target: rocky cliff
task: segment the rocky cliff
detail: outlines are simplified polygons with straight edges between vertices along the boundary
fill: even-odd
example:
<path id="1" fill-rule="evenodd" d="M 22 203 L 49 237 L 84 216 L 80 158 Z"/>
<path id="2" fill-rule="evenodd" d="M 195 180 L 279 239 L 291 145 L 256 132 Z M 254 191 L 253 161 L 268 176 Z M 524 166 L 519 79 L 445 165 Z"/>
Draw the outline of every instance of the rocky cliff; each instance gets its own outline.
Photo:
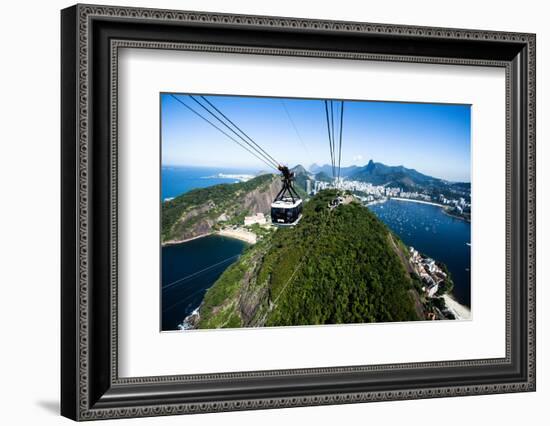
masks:
<path id="1" fill-rule="evenodd" d="M 244 209 L 252 214 L 261 213 L 268 215 L 270 214 L 271 204 L 280 190 L 281 188 L 281 182 L 278 177 L 274 177 L 272 181 L 267 185 L 255 189 L 245 194 L 242 201 Z"/>
<path id="2" fill-rule="evenodd" d="M 266 174 L 254 178 L 246 182 L 231 184 L 222 184 L 191 191 L 164 203 L 162 207 L 162 243 L 178 242 L 210 233 L 221 225 L 242 224 L 244 216 L 257 213 L 269 214 L 272 201 L 281 187 L 280 179 L 274 175 Z"/>

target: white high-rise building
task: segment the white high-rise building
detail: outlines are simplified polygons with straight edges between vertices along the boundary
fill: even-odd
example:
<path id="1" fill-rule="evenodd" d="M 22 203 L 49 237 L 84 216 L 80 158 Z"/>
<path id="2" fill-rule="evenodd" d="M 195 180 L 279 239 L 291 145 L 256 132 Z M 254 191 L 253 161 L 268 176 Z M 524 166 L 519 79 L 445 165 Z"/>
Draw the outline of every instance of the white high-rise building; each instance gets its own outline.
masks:
<path id="1" fill-rule="evenodd" d="M 312 181 L 308 179 L 306 181 L 306 191 L 308 195 L 311 195 L 312 189 Z"/>

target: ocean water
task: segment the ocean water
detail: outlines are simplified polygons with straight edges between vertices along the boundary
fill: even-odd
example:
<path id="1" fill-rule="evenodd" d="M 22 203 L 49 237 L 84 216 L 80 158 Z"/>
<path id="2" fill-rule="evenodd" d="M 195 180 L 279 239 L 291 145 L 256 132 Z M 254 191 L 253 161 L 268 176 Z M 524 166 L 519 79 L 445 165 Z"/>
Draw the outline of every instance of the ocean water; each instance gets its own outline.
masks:
<path id="1" fill-rule="evenodd" d="M 161 290 L 162 316 L 162 331 L 178 330 L 178 325 L 200 305 L 206 292 L 229 266 L 237 260 L 247 244 L 239 240 L 215 235 L 211 235 L 175 245 L 162 246 L 162 286 Z"/>
<path id="2" fill-rule="evenodd" d="M 178 325 L 182 323 L 183 319 L 199 306 L 207 290 L 216 281 L 226 268 L 236 261 L 246 245 L 243 241 L 212 235 L 176 245 L 163 246 L 161 255 L 162 269 L 161 290 L 162 316 L 161 327 L 162 331 L 178 330 Z M 175 197 L 194 189 L 225 183 L 235 183 L 239 181 L 235 178 L 219 177 L 219 174 L 244 175 L 254 175 L 259 171 L 248 169 L 218 168 L 179 166 L 163 166 L 161 170 L 161 194 L 162 200 Z"/>
<path id="3" fill-rule="evenodd" d="M 163 166 L 161 170 L 161 199 L 164 200 L 175 197 L 196 188 L 203 188 L 214 185 L 224 183 L 235 183 L 239 181 L 234 178 L 223 178 L 218 176 L 220 173 L 225 174 L 234 174 L 232 175 L 245 174 L 254 175 L 259 171 L 247 169 L 215 168 L 180 166 Z"/>
<path id="4" fill-rule="evenodd" d="M 398 235 L 406 245 L 414 247 L 421 252 L 439 261 L 445 263 L 451 274 L 454 282 L 453 294 L 458 302 L 469 307 L 471 303 L 471 279 L 470 275 L 471 249 L 469 245 L 471 241 L 471 227 L 470 223 L 450 216 L 444 213 L 441 207 L 425 204 L 393 200 L 389 200 L 385 203 L 368 206 L 370 209 Z"/>
<path id="5" fill-rule="evenodd" d="M 179 244 L 162 247 L 162 287 L 161 291 L 162 317 L 161 327 L 163 331 L 178 330 L 185 317 L 192 313 L 201 303 L 206 292 L 229 266 L 236 261 L 248 244 L 241 241 L 216 235 L 212 235 Z M 385 203 L 368 206 L 370 209 L 409 245 L 414 247 L 423 253 L 445 263 L 452 275 L 455 286 L 453 293 L 458 302 L 470 307 L 470 245 L 470 223 L 446 215 L 440 207 L 418 203 L 390 200 Z M 241 170 L 212 168 L 162 167 L 162 199 L 174 197 L 195 188 L 201 188 L 221 183 L 236 183 L 236 178 L 219 178 L 218 173 L 231 174 L 257 174 L 252 170 Z"/>

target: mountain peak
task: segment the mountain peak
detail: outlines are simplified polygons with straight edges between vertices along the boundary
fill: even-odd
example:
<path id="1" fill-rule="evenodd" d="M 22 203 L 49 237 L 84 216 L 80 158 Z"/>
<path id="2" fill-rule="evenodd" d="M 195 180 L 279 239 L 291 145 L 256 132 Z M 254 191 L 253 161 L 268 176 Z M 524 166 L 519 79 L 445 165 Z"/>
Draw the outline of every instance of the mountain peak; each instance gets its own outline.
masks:
<path id="1" fill-rule="evenodd" d="M 312 163 L 309 168 L 309 170 L 312 170 L 320 168 L 321 166 L 316 163 Z"/>
<path id="2" fill-rule="evenodd" d="M 372 159 L 370 159 L 368 163 L 364 168 L 364 170 L 368 173 L 373 173 L 371 172 L 375 169 L 376 165 Z"/>
<path id="3" fill-rule="evenodd" d="M 297 174 L 307 174 L 307 169 L 306 171 L 305 167 L 300 164 L 297 165 L 290 170 Z"/>
<path id="4" fill-rule="evenodd" d="M 350 179 L 360 181 L 372 183 L 374 185 L 385 185 L 389 184 L 400 187 L 404 190 L 410 190 L 417 189 L 423 186 L 428 185 L 441 184 L 441 180 L 421 173 L 413 169 L 408 169 L 401 165 L 397 166 L 389 166 L 382 163 L 376 163 L 371 159 L 368 164 L 355 171 L 350 177 Z"/>

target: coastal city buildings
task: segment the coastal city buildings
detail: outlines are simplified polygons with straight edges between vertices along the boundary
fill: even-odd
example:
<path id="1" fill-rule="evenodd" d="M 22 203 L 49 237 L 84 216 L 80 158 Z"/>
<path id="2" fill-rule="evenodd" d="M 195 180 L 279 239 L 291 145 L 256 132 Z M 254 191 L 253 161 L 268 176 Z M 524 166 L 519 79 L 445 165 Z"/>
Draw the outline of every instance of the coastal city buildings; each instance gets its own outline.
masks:
<path id="1" fill-rule="evenodd" d="M 435 260 L 428 257 L 423 256 L 411 246 L 409 250 L 410 257 L 409 262 L 414 271 L 421 279 L 425 285 L 422 289 L 428 297 L 434 297 L 439 289 L 440 284 L 447 278 L 447 274 L 436 264 Z"/>
<path id="2" fill-rule="evenodd" d="M 308 195 L 312 195 L 313 189 L 312 190 L 312 186 L 314 182 L 314 181 L 310 179 L 307 179 L 306 182 L 306 192 Z"/>
<path id="3" fill-rule="evenodd" d="M 468 220 L 471 207 L 471 203 L 465 198 L 470 196 L 466 191 L 455 191 L 456 197 L 445 196 L 444 194 L 432 193 L 413 191 L 403 191 L 400 187 L 396 187 L 385 185 L 374 185 L 370 183 L 358 181 L 348 180 L 341 178 L 334 182 L 307 180 L 307 186 L 308 194 L 313 195 L 325 189 L 334 188 L 341 190 L 352 192 L 356 198 L 366 205 L 376 203 L 384 202 L 391 198 L 425 202 L 432 203 L 444 206 L 448 212 Z"/>

